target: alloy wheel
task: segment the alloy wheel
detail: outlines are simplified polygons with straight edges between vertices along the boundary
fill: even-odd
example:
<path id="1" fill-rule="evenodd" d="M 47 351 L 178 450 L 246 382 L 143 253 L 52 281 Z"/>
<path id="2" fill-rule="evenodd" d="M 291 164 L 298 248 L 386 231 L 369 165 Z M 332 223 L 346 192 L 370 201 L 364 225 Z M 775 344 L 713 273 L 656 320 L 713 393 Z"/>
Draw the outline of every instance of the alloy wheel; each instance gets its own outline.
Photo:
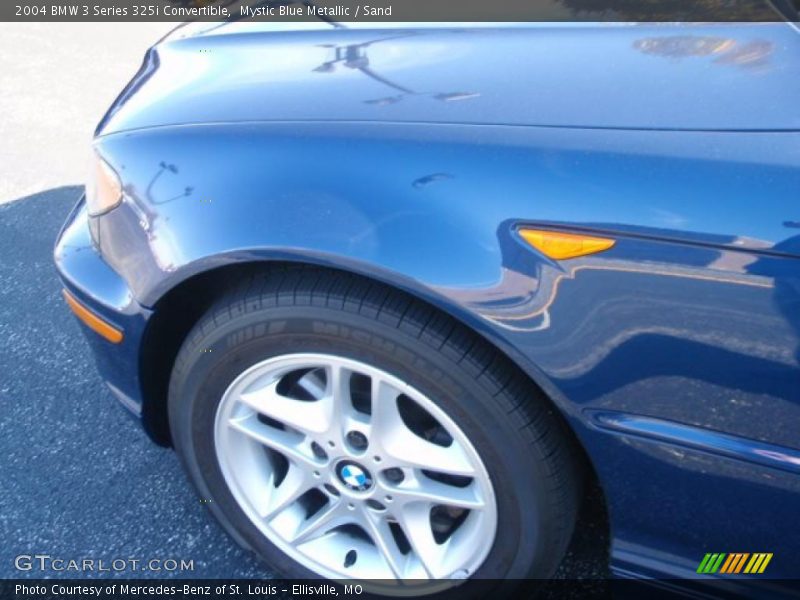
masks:
<path id="1" fill-rule="evenodd" d="M 243 511 L 271 542 L 310 571 L 331 579 L 379 579 L 422 584 L 433 579 L 458 581 L 473 575 L 488 555 L 495 537 L 497 522 L 495 495 L 488 472 L 466 434 L 430 398 L 380 368 L 355 360 L 327 354 L 291 354 L 268 359 L 246 370 L 229 385 L 217 409 L 214 432 L 217 458 L 227 485 Z"/>

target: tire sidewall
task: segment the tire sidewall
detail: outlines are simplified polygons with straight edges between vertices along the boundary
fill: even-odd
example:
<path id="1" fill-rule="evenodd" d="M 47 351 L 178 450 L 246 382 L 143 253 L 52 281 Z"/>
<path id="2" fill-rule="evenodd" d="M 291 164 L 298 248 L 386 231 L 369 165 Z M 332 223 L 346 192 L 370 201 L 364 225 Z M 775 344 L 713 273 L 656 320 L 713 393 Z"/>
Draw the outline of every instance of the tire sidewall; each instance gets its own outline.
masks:
<path id="1" fill-rule="evenodd" d="M 195 339 L 195 343 L 182 351 L 170 385 L 169 418 L 175 446 L 195 487 L 226 530 L 242 545 L 253 550 L 281 575 L 292 578 L 315 578 L 320 577 L 297 563 L 268 540 L 239 506 L 224 480 L 214 448 L 214 427 L 217 409 L 227 387 L 243 372 L 257 363 L 280 355 L 311 352 L 336 355 L 373 365 L 412 385 L 443 409 L 471 441 L 490 475 L 497 504 L 497 532 L 487 559 L 473 576 L 477 579 L 517 579 L 547 577 L 552 573 L 540 571 L 539 565 L 552 564 L 544 555 L 549 544 L 542 537 L 544 519 L 550 518 L 544 489 L 535 483 L 547 479 L 546 462 L 519 432 L 519 422 L 506 413 L 487 390 L 464 367 L 435 348 L 398 329 L 363 316 L 324 308 L 294 306 L 257 311 L 239 316 Z"/>

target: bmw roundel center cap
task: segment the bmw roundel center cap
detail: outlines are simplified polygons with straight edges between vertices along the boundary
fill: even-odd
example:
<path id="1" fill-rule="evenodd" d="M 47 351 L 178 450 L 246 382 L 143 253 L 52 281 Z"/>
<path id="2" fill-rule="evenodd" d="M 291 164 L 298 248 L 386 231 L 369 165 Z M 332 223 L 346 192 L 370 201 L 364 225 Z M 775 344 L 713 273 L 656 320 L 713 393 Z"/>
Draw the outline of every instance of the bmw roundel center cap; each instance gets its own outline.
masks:
<path id="1" fill-rule="evenodd" d="M 362 466 L 354 462 L 342 462 L 337 468 L 338 476 L 347 488 L 356 491 L 367 491 L 373 484 L 373 479 L 369 472 Z"/>

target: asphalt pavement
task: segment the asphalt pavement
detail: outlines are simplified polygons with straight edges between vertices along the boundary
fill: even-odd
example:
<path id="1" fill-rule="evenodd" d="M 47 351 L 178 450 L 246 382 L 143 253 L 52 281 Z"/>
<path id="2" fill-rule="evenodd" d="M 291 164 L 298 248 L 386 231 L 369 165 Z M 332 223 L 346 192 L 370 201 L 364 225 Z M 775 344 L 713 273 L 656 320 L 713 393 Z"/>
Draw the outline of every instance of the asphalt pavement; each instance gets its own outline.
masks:
<path id="1" fill-rule="evenodd" d="M 0 424 L 0 541 L 0 577 L 76 576 L 75 572 L 21 572 L 15 569 L 15 558 L 22 554 L 47 554 L 54 557 L 103 559 L 108 563 L 118 558 L 194 560 L 194 570 L 175 574 L 190 577 L 270 577 L 270 571 L 231 541 L 211 517 L 187 483 L 174 452 L 155 446 L 106 390 L 96 372 L 88 345 L 77 321 L 64 305 L 52 258 L 52 247 L 60 227 L 81 192 L 79 187 L 61 187 L 0 206 Z M 127 577 L 157 577 L 161 573 L 125 571 L 118 574 Z"/>

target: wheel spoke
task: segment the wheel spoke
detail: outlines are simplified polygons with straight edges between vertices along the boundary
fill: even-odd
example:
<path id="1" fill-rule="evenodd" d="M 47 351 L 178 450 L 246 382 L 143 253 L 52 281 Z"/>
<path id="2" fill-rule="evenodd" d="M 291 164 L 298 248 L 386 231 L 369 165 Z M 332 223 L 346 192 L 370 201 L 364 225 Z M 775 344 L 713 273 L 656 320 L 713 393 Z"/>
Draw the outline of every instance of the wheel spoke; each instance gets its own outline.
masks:
<path id="1" fill-rule="evenodd" d="M 314 456 L 306 447 L 303 436 L 271 427 L 259 421 L 256 415 L 252 414 L 245 417 L 230 418 L 229 424 L 233 429 L 242 433 L 262 444 L 277 451 L 296 464 L 314 468 L 321 466 L 325 463 Z"/>
<path id="2" fill-rule="evenodd" d="M 315 433 L 323 433 L 331 427 L 334 412 L 328 398 L 324 397 L 316 401 L 308 401 L 293 399 L 282 395 L 277 392 L 278 380 L 259 389 L 240 394 L 242 402 L 257 412 L 300 431 Z"/>
<path id="3" fill-rule="evenodd" d="M 399 412 L 397 404 L 397 399 L 400 393 L 397 389 L 381 379 L 374 378 L 371 385 L 372 407 L 371 427 L 373 434 L 380 436 L 390 433 L 399 428 L 404 428 L 405 425 Z"/>
<path id="4" fill-rule="evenodd" d="M 421 439 L 407 429 L 409 435 L 399 436 L 390 453 L 395 456 L 402 456 L 408 465 L 448 474 L 464 476 L 474 476 L 474 469 L 466 455 L 458 444 L 454 443 L 447 447 L 443 447 Z"/>
<path id="5" fill-rule="evenodd" d="M 404 575 L 405 571 L 404 567 L 405 557 L 400 550 L 391 531 L 388 521 L 381 515 L 370 514 L 368 509 L 362 510 L 364 524 L 367 526 L 367 532 L 396 579 L 402 579 Z"/>
<path id="6" fill-rule="evenodd" d="M 417 435 L 407 427 L 399 411 L 397 399 L 400 393 L 397 389 L 382 381 L 373 381 L 373 398 L 371 434 L 377 441 L 386 455 L 407 465 L 455 475 L 469 476 L 474 474 L 474 469 L 468 457 L 459 444 L 454 441 L 446 447 L 435 444 L 424 439 Z"/>
<path id="7" fill-rule="evenodd" d="M 342 501 L 329 500 L 329 503 L 299 525 L 294 534 L 289 541 L 295 546 L 303 544 L 323 536 L 331 530 L 352 521 L 353 517 L 347 513 Z"/>
<path id="8" fill-rule="evenodd" d="M 290 465 L 288 471 L 279 485 L 273 488 L 269 499 L 269 503 L 262 517 L 268 519 L 279 513 L 287 507 L 292 504 L 306 492 L 313 487 L 313 483 L 306 471 L 294 465 Z"/>
<path id="9" fill-rule="evenodd" d="M 477 486 L 473 483 L 464 487 L 460 487 L 445 484 L 428 478 L 423 475 L 419 475 L 411 481 L 405 481 L 391 490 L 396 502 L 407 504 L 418 502 L 462 508 L 473 510 L 483 508 L 485 504 L 478 494 Z"/>
<path id="10" fill-rule="evenodd" d="M 342 444 L 348 428 L 348 424 L 353 420 L 355 413 L 351 402 L 350 383 L 351 372 L 337 365 L 330 365 L 326 370 L 328 381 L 324 399 L 331 415 L 331 425 L 327 431 L 328 437 Z"/>
<path id="11" fill-rule="evenodd" d="M 421 504 L 411 504 L 397 512 L 398 522 L 406 536 L 413 552 L 430 578 L 444 578 L 448 573 L 443 572 L 444 554 L 446 546 L 437 544 L 430 523 L 430 506 Z"/>
<path id="12" fill-rule="evenodd" d="M 326 396 L 330 397 L 332 402 L 332 408 L 337 416 L 342 415 L 347 415 L 350 411 L 350 372 L 338 365 L 332 365 L 326 369 L 328 380 L 328 386 L 326 392 Z"/>

